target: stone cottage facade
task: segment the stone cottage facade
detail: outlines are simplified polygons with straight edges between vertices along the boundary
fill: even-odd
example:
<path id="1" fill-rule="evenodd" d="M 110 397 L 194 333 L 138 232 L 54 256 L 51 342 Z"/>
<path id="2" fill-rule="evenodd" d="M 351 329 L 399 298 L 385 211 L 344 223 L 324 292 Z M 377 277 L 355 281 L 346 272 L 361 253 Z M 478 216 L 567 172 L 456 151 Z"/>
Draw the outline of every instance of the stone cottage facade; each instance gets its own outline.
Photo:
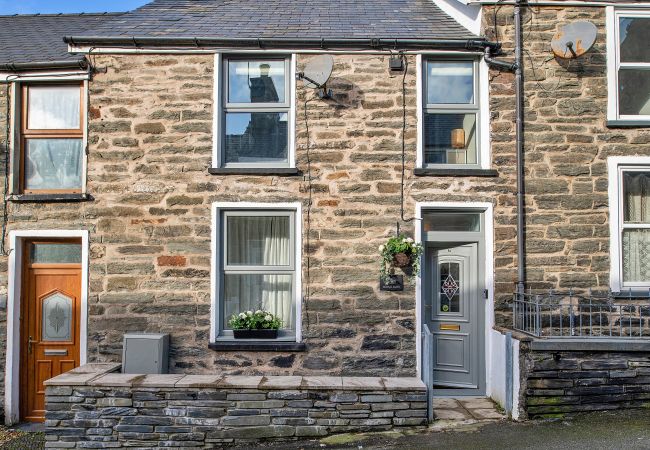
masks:
<path id="1" fill-rule="evenodd" d="M 32 387 L 20 384 L 33 345 L 47 344 L 46 326 L 37 322 L 38 337 L 26 336 L 30 297 L 43 313 L 48 299 L 75 298 L 68 322 L 80 337 L 67 351 L 79 354 L 72 367 L 87 362 L 120 362 L 124 333 L 169 333 L 171 373 L 250 375 L 422 376 L 423 367 L 423 324 L 436 331 L 439 365 L 433 368 L 440 393 L 486 395 L 506 402 L 504 329 L 512 326 L 511 301 L 517 279 L 516 152 L 514 74 L 484 62 L 485 48 L 502 61 L 513 60 L 513 4 L 413 1 L 398 12 L 391 0 L 345 6 L 334 16 L 296 9 L 289 24 L 267 14 L 272 2 L 243 1 L 235 21 L 226 2 L 213 1 L 196 14 L 169 0 L 158 0 L 122 15 L 83 18 L 87 31 L 69 22 L 80 17 L 0 18 L 6 24 L 49 19 L 53 43 L 65 36 L 68 47 L 41 64 L 36 54 L 21 62 L 11 53 L 0 71 L 0 121 L 6 125 L 5 255 L 0 259 L 7 307 L 0 311 L 6 421 L 39 417 L 19 406 Z M 524 87 L 525 253 L 526 289 L 643 291 L 644 281 L 642 242 L 618 237 L 629 222 L 643 229 L 643 214 L 627 223 L 618 214 L 620 177 L 629 168 L 641 184 L 650 165 L 650 112 L 646 103 L 627 106 L 630 88 L 647 100 L 650 92 L 644 73 L 648 52 L 633 46 L 619 64 L 623 45 L 616 27 L 650 23 L 649 3 L 623 9 L 600 1 L 574 7 L 549 2 L 523 7 Z M 410 280 L 405 273 L 403 291 L 380 291 L 378 247 L 399 231 L 425 245 L 421 275 Z M 552 396 L 553 381 L 531 381 L 541 359 L 551 372 L 554 351 L 538 352 L 526 336 L 514 335 L 514 409 L 535 408 L 526 398 Z M 259 305 L 281 315 L 286 324 L 277 340 L 249 342 L 233 339 L 226 322 L 229 315 Z M 553 58 L 549 42 L 560 26 L 579 20 L 589 20 L 598 30 L 594 47 L 578 59 Z M 51 163 L 79 166 L 78 182 L 38 164 L 37 140 L 78 140 L 85 150 L 71 163 L 71 147 L 53 152 Z M 295 77 L 324 54 L 332 55 L 331 99 Z M 48 92 L 54 86 L 78 90 L 76 114 L 47 107 Z M 47 275 L 58 264 L 79 271 L 78 289 L 51 287 Z M 36 114 L 38 108 L 74 121 L 72 128 L 54 126 Z M 638 376 L 636 353 L 618 358 Z M 579 374 L 595 358 L 581 353 L 582 362 L 567 369 Z M 163 20 L 173 7 L 180 23 L 169 31 Z M 628 28 L 632 47 L 649 28 Z M 262 97 L 253 98 L 264 77 L 273 79 L 273 93 L 266 83 Z M 31 111 L 49 125 L 30 129 Z M 403 20 L 398 28 L 385 19 L 396 14 Z M 261 17 L 270 22 L 260 30 L 251 25 Z M 439 290 L 441 283 L 453 281 L 454 291 Z M 614 375 L 607 372 L 598 384 L 606 386 Z M 401 61 L 401 70 L 390 69 L 391 58 Z M 312 17 L 328 17 L 321 29 Z M 540 415 L 564 412 L 538 409 Z"/>

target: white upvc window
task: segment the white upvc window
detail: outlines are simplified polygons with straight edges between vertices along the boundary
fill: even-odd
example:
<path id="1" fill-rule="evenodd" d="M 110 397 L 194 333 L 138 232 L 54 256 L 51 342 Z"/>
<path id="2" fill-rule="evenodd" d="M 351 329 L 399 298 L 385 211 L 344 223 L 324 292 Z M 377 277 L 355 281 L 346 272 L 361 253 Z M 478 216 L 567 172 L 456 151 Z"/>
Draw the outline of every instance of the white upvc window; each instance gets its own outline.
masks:
<path id="1" fill-rule="evenodd" d="M 479 90 L 479 60 L 472 57 L 459 57 L 453 58 L 436 56 L 422 57 L 421 70 L 421 99 L 422 111 L 420 112 L 421 124 L 419 166 L 423 167 L 460 168 L 458 169 L 477 168 L 482 167 L 480 144 L 480 126 L 481 122 L 480 111 L 481 96 Z"/>
<path id="2" fill-rule="evenodd" d="M 294 132 L 295 126 L 295 57 L 291 55 L 261 54 L 217 54 L 215 58 L 215 98 L 214 155 L 213 168 L 295 168 L 295 142 Z"/>
<path id="3" fill-rule="evenodd" d="M 612 6 L 607 6 L 607 61 L 608 83 L 608 121 L 614 122 L 636 124 L 650 124 L 650 45 L 650 9 L 618 9 Z"/>
<path id="4" fill-rule="evenodd" d="M 213 209 L 213 339 L 230 339 L 234 336 L 227 322 L 233 315 L 248 311 L 265 310 L 277 315 L 284 322 L 278 334 L 278 340 L 296 341 L 300 339 L 300 303 L 301 293 L 300 270 L 300 248 L 301 228 L 299 204 L 273 204 L 217 203 Z"/>
<path id="5" fill-rule="evenodd" d="M 611 284 L 612 290 L 618 292 L 630 289 L 634 290 L 650 288 L 650 157 L 611 157 L 609 161 L 610 228 L 611 234 L 610 250 L 611 262 Z"/>

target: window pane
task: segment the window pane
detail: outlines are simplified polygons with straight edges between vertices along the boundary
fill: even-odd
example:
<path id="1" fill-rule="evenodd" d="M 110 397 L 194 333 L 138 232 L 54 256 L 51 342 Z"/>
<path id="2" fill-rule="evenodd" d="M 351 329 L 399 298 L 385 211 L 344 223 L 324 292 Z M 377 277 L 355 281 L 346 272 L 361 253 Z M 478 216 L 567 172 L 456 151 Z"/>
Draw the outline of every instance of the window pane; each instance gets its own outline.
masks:
<path id="1" fill-rule="evenodd" d="M 226 113 L 226 120 L 225 158 L 227 163 L 286 162 L 288 148 L 287 113 Z"/>
<path id="2" fill-rule="evenodd" d="M 423 226 L 425 231 L 467 231 L 471 232 L 480 231 L 480 213 L 463 213 L 441 212 L 431 212 L 425 214 L 424 217 Z"/>
<path id="3" fill-rule="evenodd" d="M 650 172 L 636 172 L 628 171 L 623 173 L 623 182 L 624 196 L 623 194 L 624 209 L 623 213 L 624 217 L 624 222 L 629 223 L 650 223 Z"/>
<path id="4" fill-rule="evenodd" d="M 294 329 L 292 295 L 293 275 L 245 274 L 224 274 L 224 306 L 223 329 L 228 329 L 227 321 L 232 315 L 250 310 L 254 311 L 258 309 L 269 311 L 283 320 L 282 329 Z"/>
<path id="5" fill-rule="evenodd" d="M 57 292 L 44 299 L 42 306 L 42 341 L 70 341 L 72 338 L 72 305 L 73 299 L 69 297 Z"/>
<path id="6" fill-rule="evenodd" d="M 424 133 L 425 137 L 424 160 L 426 164 L 477 164 L 476 143 L 476 114 L 434 114 L 424 113 Z"/>
<path id="7" fill-rule="evenodd" d="M 619 71 L 619 114 L 624 115 L 650 115 L 650 70 L 634 69 L 625 69 L 621 68 Z"/>
<path id="8" fill-rule="evenodd" d="M 445 313 L 458 313 L 460 310 L 460 264 L 456 263 L 444 262 L 439 264 L 440 280 L 440 291 L 439 295 L 440 299 L 440 312 Z"/>
<path id="9" fill-rule="evenodd" d="M 285 103 L 285 60 L 228 60 L 228 103 Z"/>
<path id="10" fill-rule="evenodd" d="M 81 139 L 27 139 L 25 147 L 25 190 L 69 190 L 81 188 L 82 160 L 83 156 Z"/>
<path id="11" fill-rule="evenodd" d="M 623 276 L 624 282 L 646 282 L 650 281 L 650 230 L 646 229 L 633 230 L 627 229 L 623 231 Z"/>
<path id="12" fill-rule="evenodd" d="M 474 63 L 469 61 L 459 62 L 447 62 L 427 61 L 427 104 L 463 104 L 474 103 Z"/>
<path id="13" fill-rule="evenodd" d="M 30 262 L 33 263 L 60 264 L 68 263 L 81 264 L 81 245 L 73 243 L 36 243 L 30 245 Z"/>
<path id="14" fill-rule="evenodd" d="M 629 17 L 622 17 L 619 19 L 620 47 L 620 62 L 650 62 L 650 45 L 647 44 L 650 40 L 650 17 L 639 17 L 635 18 Z"/>
<path id="15" fill-rule="evenodd" d="M 292 259 L 290 244 L 290 216 L 227 216 L 227 265 L 269 266 L 289 266 Z"/>
<path id="16" fill-rule="evenodd" d="M 79 86 L 34 86 L 28 88 L 28 129 L 80 129 L 80 90 Z"/>

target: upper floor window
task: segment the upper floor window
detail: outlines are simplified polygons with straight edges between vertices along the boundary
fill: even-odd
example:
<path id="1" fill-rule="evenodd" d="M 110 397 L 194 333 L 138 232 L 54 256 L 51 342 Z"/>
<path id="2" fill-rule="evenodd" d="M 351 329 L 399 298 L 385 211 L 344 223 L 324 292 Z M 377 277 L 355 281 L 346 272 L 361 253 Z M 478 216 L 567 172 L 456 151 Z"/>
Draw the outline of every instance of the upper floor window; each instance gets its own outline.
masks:
<path id="1" fill-rule="evenodd" d="M 80 193 L 82 189 L 84 151 L 83 146 L 84 137 L 83 124 L 83 84 L 53 84 L 27 84 L 22 86 L 21 98 L 22 110 L 20 131 L 19 176 L 20 192 L 25 193 Z"/>
<path id="2" fill-rule="evenodd" d="M 608 70 L 610 78 L 609 95 L 610 105 L 608 115 L 608 120 L 631 121 L 646 121 L 650 124 L 650 47 L 648 43 L 650 39 L 650 11 L 614 10 L 610 6 L 609 31 L 609 41 Z"/>
<path id="3" fill-rule="evenodd" d="M 222 59 L 220 99 L 219 139 L 218 166 L 223 167 L 291 167 L 293 163 L 290 148 L 290 141 L 292 110 L 291 88 L 292 84 L 291 57 L 250 57 L 224 55 Z"/>
<path id="4" fill-rule="evenodd" d="M 451 168 L 455 166 L 459 168 L 480 167 L 478 146 L 479 102 L 477 72 L 477 60 L 465 59 L 446 60 L 429 58 L 423 61 L 423 145 L 422 164 L 426 167 L 441 165 Z"/>

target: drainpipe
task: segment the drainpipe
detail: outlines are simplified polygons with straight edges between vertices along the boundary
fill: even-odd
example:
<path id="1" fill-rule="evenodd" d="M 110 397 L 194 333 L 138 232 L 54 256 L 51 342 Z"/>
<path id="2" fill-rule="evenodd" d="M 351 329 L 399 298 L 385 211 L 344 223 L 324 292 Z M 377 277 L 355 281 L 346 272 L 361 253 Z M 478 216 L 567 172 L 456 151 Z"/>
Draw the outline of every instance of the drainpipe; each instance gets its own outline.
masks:
<path id="1" fill-rule="evenodd" d="M 524 228 L 525 224 L 524 215 L 524 153 L 524 111 L 523 96 L 524 92 L 523 69 L 522 29 L 521 10 L 522 0 L 516 0 L 514 10 L 515 44 L 515 96 L 516 106 L 515 110 L 516 116 L 516 154 L 517 176 L 517 294 L 523 294 L 525 290 L 525 261 Z"/>

